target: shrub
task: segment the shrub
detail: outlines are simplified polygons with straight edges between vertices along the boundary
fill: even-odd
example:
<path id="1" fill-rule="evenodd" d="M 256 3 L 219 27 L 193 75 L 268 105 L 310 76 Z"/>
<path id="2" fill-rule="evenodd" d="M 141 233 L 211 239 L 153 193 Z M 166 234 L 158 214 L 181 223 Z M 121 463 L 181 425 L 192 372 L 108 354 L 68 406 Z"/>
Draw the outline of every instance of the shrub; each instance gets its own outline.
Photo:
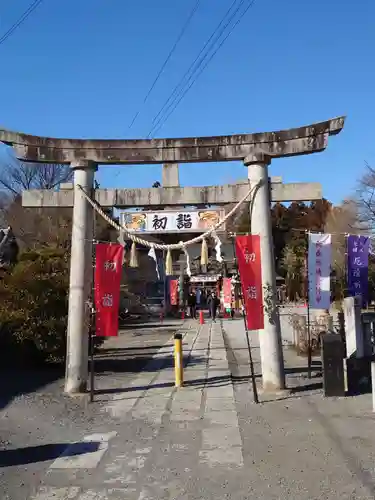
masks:
<path id="1" fill-rule="evenodd" d="M 19 361 L 25 361 L 35 363 L 46 361 L 53 362 L 64 360 L 66 344 L 67 314 L 68 310 L 69 256 L 65 250 L 45 248 L 40 250 L 25 252 L 19 256 L 19 261 L 13 268 L 5 273 L 0 281 L 0 346 L 3 353 L 7 357 L 16 355 Z"/>

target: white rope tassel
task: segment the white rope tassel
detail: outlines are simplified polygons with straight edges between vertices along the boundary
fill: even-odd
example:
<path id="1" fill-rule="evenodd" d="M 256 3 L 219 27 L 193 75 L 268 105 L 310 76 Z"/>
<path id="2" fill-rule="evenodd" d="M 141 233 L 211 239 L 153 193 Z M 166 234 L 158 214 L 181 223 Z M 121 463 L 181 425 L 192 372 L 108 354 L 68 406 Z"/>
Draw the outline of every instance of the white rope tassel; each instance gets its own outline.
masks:
<path id="1" fill-rule="evenodd" d="M 157 258 L 155 249 L 154 244 L 149 251 L 148 254 L 149 258 L 150 257 L 155 261 L 156 271 L 158 279 L 159 281 L 160 279 L 159 269 L 158 267 Z"/>
<path id="2" fill-rule="evenodd" d="M 150 248 L 154 245 L 155 249 L 166 250 L 170 250 L 181 249 L 186 246 L 192 245 L 199 242 L 208 237 L 224 224 L 239 208 L 259 185 L 261 183 L 256 183 L 246 194 L 233 208 L 224 218 L 203 234 L 200 235 L 184 243 L 170 244 L 169 245 L 152 243 L 136 236 L 134 232 L 130 231 L 125 227 L 120 225 L 109 217 L 102 209 L 95 200 L 91 199 L 89 195 L 84 190 L 81 185 L 77 184 L 78 188 L 88 202 L 94 209 L 106 222 L 119 231 L 121 228 L 131 241 Z"/>
<path id="3" fill-rule="evenodd" d="M 185 244 L 182 248 L 183 251 L 186 257 L 186 272 L 189 277 L 191 277 L 191 272 L 190 261 L 190 257 L 186 247 L 185 248 Z"/>
<path id="4" fill-rule="evenodd" d="M 118 240 L 119 244 L 122 245 L 123 249 L 124 249 L 123 254 L 123 260 L 122 264 L 124 265 L 126 261 L 126 245 L 124 237 L 124 230 L 121 228 L 120 228 Z"/>
<path id="5" fill-rule="evenodd" d="M 133 268 L 137 268 L 139 267 L 138 254 L 136 246 L 136 243 L 133 241 L 131 248 L 130 253 L 129 267 Z"/>
<path id="6" fill-rule="evenodd" d="M 216 232 L 215 231 L 212 235 L 215 241 L 216 245 L 215 244 L 216 259 L 219 263 L 223 262 L 222 254 L 221 253 L 221 249 L 222 243 Z"/>
<path id="7" fill-rule="evenodd" d="M 171 251 L 172 250 L 168 249 L 166 258 L 165 267 L 165 275 L 168 276 L 172 276 L 173 274 L 173 264 Z"/>
<path id="8" fill-rule="evenodd" d="M 207 241 L 205 238 L 202 240 L 201 257 L 201 266 L 207 266 L 208 264 L 208 248 Z"/>

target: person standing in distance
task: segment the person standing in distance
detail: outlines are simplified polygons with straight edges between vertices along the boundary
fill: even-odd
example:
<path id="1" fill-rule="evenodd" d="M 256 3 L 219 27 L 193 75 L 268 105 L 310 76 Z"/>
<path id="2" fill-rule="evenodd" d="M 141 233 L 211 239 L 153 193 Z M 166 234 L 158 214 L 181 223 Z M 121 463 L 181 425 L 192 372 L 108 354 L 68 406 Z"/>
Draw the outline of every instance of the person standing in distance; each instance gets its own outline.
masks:
<path id="1" fill-rule="evenodd" d="M 209 297 L 208 302 L 210 313 L 211 318 L 213 322 L 216 322 L 216 316 L 218 305 L 219 307 L 220 302 L 215 293 L 216 292 L 212 292 L 211 296 Z"/>
<path id="2" fill-rule="evenodd" d="M 195 319 L 197 318 L 196 313 L 196 306 L 197 302 L 195 293 L 192 291 L 191 291 L 188 297 L 188 303 L 190 310 L 190 314 L 191 318 Z"/>

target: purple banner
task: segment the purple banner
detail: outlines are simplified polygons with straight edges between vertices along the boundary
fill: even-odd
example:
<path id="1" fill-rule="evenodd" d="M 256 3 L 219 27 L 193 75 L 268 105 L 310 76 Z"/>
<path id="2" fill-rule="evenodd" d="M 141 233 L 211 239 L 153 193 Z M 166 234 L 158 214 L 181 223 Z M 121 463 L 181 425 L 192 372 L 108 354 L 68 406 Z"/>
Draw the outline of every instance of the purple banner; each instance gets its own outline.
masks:
<path id="1" fill-rule="evenodd" d="M 370 239 L 368 237 L 355 235 L 349 235 L 347 241 L 348 263 L 347 262 L 348 280 L 348 290 L 350 296 L 361 296 L 363 305 L 367 302 L 368 294 L 368 272 L 369 250 Z"/>

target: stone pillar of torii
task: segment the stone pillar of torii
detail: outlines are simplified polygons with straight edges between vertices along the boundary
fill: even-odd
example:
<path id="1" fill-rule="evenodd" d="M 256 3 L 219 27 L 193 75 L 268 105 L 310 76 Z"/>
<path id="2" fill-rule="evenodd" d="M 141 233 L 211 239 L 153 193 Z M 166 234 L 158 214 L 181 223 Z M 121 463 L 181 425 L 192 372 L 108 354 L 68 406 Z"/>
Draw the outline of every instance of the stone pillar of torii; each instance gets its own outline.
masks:
<path id="1" fill-rule="evenodd" d="M 12 147 L 20 160 L 29 162 L 70 164 L 74 172 L 73 189 L 56 191 L 34 190 L 23 191 L 23 207 L 73 207 L 72 235 L 65 391 L 69 393 L 77 393 L 86 391 L 88 376 L 88 336 L 87 305 L 92 285 L 93 210 L 78 187 L 82 186 L 87 193 L 94 195 L 102 207 L 115 207 L 119 208 L 136 207 L 200 205 L 221 205 L 239 202 L 249 189 L 249 184 L 258 187 L 251 200 L 251 233 L 260 235 L 262 267 L 262 281 L 266 300 L 272 299 L 274 306 L 271 311 L 264 311 L 264 329 L 259 331 L 263 390 L 276 391 L 286 388 L 281 341 L 280 325 L 276 303 L 276 279 L 272 237 L 270 203 L 278 201 L 305 201 L 321 199 L 321 184 L 311 183 L 283 184 L 279 182 L 269 182 L 268 168 L 272 160 L 276 158 L 309 154 L 322 151 L 326 148 L 329 136 L 338 134 L 344 126 L 344 116 L 303 127 L 273 132 L 224 136 L 171 139 L 134 140 L 60 139 L 28 135 L 0 129 L 0 141 Z M 94 177 L 97 165 L 166 164 L 171 166 L 164 169 L 164 183 L 170 187 L 143 189 L 99 189 L 94 191 Z M 192 162 L 217 162 L 240 160 L 247 166 L 249 183 L 239 183 L 230 185 L 197 187 L 179 187 L 177 164 Z"/>

